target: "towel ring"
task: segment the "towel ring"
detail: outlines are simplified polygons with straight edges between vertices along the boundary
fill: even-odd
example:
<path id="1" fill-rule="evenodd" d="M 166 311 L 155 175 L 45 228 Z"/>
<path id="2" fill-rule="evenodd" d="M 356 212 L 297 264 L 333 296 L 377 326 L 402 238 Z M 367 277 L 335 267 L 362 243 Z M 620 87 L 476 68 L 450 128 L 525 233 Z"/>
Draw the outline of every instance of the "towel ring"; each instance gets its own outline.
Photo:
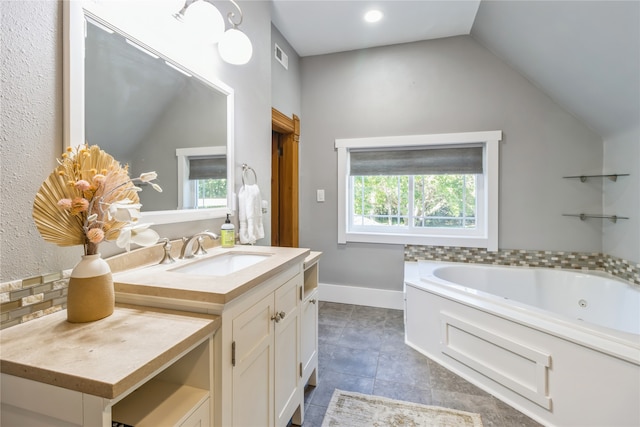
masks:
<path id="1" fill-rule="evenodd" d="M 246 164 L 243 164 L 242 167 L 243 171 L 242 176 L 242 181 L 243 185 L 246 185 L 245 179 L 247 175 L 247 172 L 250 171 L 253 173 L 254 180 L 254 184 L 257 184 L 257 175 L 254 169 L 250 167 Z"/>

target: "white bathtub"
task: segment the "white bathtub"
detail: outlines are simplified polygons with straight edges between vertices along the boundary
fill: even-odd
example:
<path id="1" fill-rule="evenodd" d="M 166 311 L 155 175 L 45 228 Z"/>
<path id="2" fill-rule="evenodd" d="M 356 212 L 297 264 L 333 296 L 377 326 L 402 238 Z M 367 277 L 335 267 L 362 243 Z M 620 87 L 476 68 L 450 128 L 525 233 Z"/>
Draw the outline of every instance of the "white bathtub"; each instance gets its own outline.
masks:
<path id="1" fill-rule="evenodd" d="M 431 262 L 405 262 L 405 331 L 407 344 L 542 423 L 551 426 L 640 426 L 640 287 L 605 276 L 576 271 Z"/>

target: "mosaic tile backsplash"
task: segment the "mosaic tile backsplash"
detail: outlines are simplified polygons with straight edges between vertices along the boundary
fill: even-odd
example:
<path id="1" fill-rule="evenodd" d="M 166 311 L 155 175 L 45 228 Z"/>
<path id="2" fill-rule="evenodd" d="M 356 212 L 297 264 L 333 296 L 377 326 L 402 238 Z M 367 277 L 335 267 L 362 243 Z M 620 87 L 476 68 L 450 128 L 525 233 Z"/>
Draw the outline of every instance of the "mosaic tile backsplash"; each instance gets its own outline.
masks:
<path id="1" fill-rule="evenodd" d="M 640 286 L 640 264 L 632 262 L 601 253 L 521 250 L 500 250 L 493 252 L 480 248 L 468 248 L 458 247 L 405 245 L 404 253 L 405 261 L 427 260 L 453 262 L 487 264 L 511 266 L 556 268 L 604 271 L 608 274 Z"/>
<path id="2" fill-rule="evenodd" d="M 490 252 L 483 249 L 454 247 L 406 245 L 404 251 L 404 260 L 409 261 L 426 260 L 518 266 L 574 269 L 600 270 L 640 286 L 640 264 L 635 263 L 600 253 L 566 252 L 519 250 L 502 250 Z M 22 323 L 66 308 L 66 299 L 70 269 L 62 272 L 48 274 L 15 281 L 0 283 L 0 329 Z"/>
<path id="3" fill-rule="evenodd" d="M 0 283 L 0 330 L 8 327 L 34 319 L 66 308 L 66 300 L 69 277 L 71 270 L 55 273 L 7 282 Z"/>

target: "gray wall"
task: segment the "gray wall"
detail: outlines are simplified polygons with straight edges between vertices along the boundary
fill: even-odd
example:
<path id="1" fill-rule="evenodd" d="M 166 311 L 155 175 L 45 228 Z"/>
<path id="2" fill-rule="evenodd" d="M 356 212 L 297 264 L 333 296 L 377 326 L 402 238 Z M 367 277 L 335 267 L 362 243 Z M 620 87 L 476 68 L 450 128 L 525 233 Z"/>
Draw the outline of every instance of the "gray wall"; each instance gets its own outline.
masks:
<path id="1" fill-rule="evenodd" d="M 468 35 L 451 38 L 327 55 L 302 58 L 302 137 L 305 146 L 300 165 L 300 245 L 324 251 L 320 280 L 325 283 L 400 290 L 402 285 L 403 245 L 337 244 L 336 156 L 333 140 L 343 138 L 496 130 L 503 130 L 503 140 L 500 145 L 500 205 L 499 248 L 506 249 L 557 250 L 599 252 L 602 247 L 601 224 L 563 217 L 562 213 L 601 211 L 602 197 L 600 189 L 590 186 L 586 190 L 574 181 L 561 179 L 564 175 L 599 173 L 602 169 L 603 143 L 601 138 Z M 326 189 L 326 202 L 317 204 L 314 197 L 316 189 Z"/>
<path id="2" fill-rule="evenodd" d="M 64 249 L 45 244 L 38 233 L 31 218 L 33 198 L 42 182 L 56 165 L 55 159 L 62 151 L 62 8 L 60 3 L 47 1 L 17 2 L 1 1 L 0 6 L 0 69 L 2 76 L 0 106 L 1 121 L 0 170 L 0 281 L 55 271 L 69 259 L 76 259 L 81 252 L 79 248 Z"/>
<path id="3" fill-rule="evenodd" d="M 272 81 L 272 97 L 273 107 L 290 118 L 293 113 L 301 117 L 301 82 L 300 59 L 295 51 L 281 34 L 276 27 L 272 25 L 271 39 L 271 59 Z M 288 57 L 288 69 L 285 69 L 275 58 L 274 49 L 276 43 Z"/>
<path id="4" fill-rule="evenodd" d="M 2 127 L 0 198 L 0 282 L 38 275 L 72 267 L 77 262 L 82 251 L 80 247 L 65 249 L 43 241 L 36 229 L 31 217 L 33 199 L 42 182 L 55 166 L 55 160 L 62 152 L 63 103 L 62 18 L 62 1 L 0 1 L 1 17 L 0 35 L 1 39 L 2 107 L 1 111 Z M 271 81 L 270 13 L 269 2 L 240 2 L 244 13 L 242 29 L 252 41 L 254 50 L 252 60 L 245 66 L 233 66 L 219 62 L 216 69 L 220 79 L 235 89 L 235 163 L 236 183 L 240 182 L 242 163 L 247 163 L 256 170 L 263 197 L 270 201 Z M 153 226 L 161 235 L 173 238 L 207 229 L 218 230 L 223 220 Z M 121 251 L 112 244 L 101 244 L 100 252 L 108 255 Z M 266 215 L 265 239 L 258 243 L 270 242 L 270 215 Z M 220 2 L 219 9 L 226 13 L 231 6 L 229 2 Z M 212 50 L 211 55 L 218 55 Z"/>
<path id="5" fill-rule="evenodd" d="M 627 173 L 631 176 L 619 178 L 615 183 L 607 180 L 603 181 L 603 209 L 605 213 L 629 217 L 629 220 L 622 220 L 614 224 L 609 221 L 603 221 L 603 251 L 608 254 L 635 262 L 640 263 L 640 128 L 607 137 L 604 144 L 604 166 L 603 170 L 607 173 Z"/>

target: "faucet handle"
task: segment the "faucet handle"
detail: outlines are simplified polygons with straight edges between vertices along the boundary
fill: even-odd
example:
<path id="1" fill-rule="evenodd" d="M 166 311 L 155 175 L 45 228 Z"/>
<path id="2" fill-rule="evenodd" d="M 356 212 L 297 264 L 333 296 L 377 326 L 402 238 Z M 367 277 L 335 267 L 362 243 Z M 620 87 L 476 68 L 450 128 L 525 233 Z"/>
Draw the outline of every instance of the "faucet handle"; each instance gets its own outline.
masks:
<path id="1" fill-rule="evenodd" d="M 194 252 L 193 254 L 197 256 L 208 254 L 204 247 L 204 238 L 203 236 L 199 236 L 197 239 L 196 244 L 197 242 L 198 247 Z"/>
<path id="2" fill-rule="evenodd" d="M 175 262 L 170 252 L 172 247 L 171 243 L 168 238 L 163 238 L 159 240 L 163 242 L 164 242 L 163 248 L 164 250 L 164 254 L 162 259 L 159 264 L 170 264 Z"/>

